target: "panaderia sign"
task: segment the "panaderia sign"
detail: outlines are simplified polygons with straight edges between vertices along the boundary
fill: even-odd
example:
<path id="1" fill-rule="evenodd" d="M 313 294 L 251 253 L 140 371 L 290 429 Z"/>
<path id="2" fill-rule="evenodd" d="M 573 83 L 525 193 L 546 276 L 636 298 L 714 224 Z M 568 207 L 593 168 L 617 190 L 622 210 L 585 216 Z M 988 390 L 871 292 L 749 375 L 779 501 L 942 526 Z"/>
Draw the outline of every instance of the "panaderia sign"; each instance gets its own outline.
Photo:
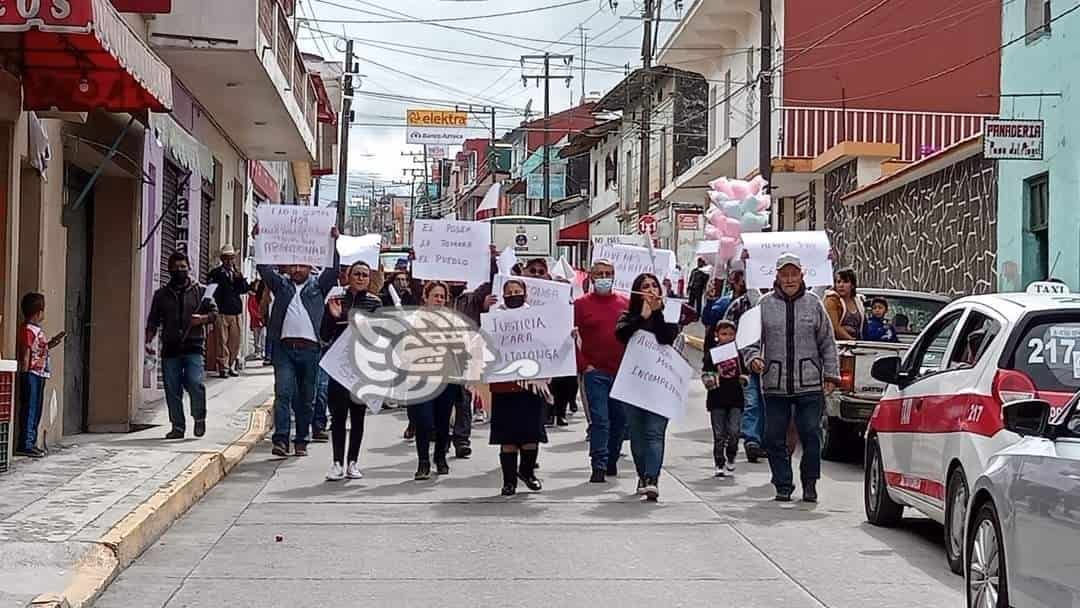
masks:
<path id="1" fill-rule="evenodd" d="M 461 145 L 466 138 L 468 127 L 468 116 L 466 112 L 434 109 L 409 109 L 407 113 L 407 144 L 450 145 Z"/>
<path id="2" fill-rule="evenodd" d="M 987 159 L 1030 160 L 1042 160 L 1045 134 L 1043 120 L 987 119 L 984 124 L 983 130 L 984 146 L 984 155 Z"/>

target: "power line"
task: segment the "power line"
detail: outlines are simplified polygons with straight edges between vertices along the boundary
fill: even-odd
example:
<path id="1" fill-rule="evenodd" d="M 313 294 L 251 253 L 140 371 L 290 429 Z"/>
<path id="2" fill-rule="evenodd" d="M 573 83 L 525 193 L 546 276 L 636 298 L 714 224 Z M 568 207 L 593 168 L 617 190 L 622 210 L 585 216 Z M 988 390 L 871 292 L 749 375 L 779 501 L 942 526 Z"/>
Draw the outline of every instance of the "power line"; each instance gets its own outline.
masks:
<path id="1" fill-rule="evenodd" d="M 413 23 L 420 24 L 430 24 L 488 19 L 522 15 L 557 9 L 582 4 L 593 0 L 569 0 L 562 3 L 527 9 L 482 15 L 426 19 L 405 19 L 371 20 L 324 19 L 319 21 L 327 23 L 358 24 L 409 24 Z"/>

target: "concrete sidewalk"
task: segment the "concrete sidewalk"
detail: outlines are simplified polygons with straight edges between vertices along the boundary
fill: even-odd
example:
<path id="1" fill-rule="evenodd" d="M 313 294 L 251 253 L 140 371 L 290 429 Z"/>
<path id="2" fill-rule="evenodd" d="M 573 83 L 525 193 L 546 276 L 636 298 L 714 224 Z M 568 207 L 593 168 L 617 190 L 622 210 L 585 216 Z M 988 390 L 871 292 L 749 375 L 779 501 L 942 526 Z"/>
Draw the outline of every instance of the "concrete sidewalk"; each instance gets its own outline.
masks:
<path id="1" fill-rule="evenodd" d="M 43 460 L 17 458 L 11 473 L 0 477 L 0 570 L 0 608 L 23 608 L 42 594 L 54 594 L 52 606 L 62 597 L 74 607 L 93 598 L 112 578 L 238 462 L 273 422 L 265 406 L 272 397 L 273 370 L 256 367 L 237 379 L 207 381 L 208 404 L 207 433 L 203 438 L 192 437 L 190 420 L 188 438 L 171 442 L 161 439 L 170 428 L 164 402 L 149 404 L 137 414 L 138 432 L 107 435 L 84 434 L 67 438 Z"/>

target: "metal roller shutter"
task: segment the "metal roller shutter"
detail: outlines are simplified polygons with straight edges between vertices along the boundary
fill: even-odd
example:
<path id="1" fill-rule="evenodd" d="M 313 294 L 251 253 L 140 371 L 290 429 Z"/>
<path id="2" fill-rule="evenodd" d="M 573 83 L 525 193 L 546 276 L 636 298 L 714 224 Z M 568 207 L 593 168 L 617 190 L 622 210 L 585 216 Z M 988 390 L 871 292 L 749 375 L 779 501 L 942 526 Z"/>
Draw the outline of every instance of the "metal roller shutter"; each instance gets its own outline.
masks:
<path id="1" fill-rule="evenodd" d="M 199 249 L 200 255 L 200 280 L 203 284 L 207 284 L 212 259 L 210 241 L 210 217 L 213 199 L 211 195 L 204 190 L 202 193 L 202 205 L 200 217 L 200 245 Z"/>
<path id="2" fill-rule="evenodd" d="M 171 162 L 166 161 L 164 165 L 163 178 L 163 198 L 165 214 L 160 226 L 161 246 L 160 268 L 162 285 L 167 284 L 170 278 L 168 264 L 169 257 L 176 251 L 177 225 L 176 205 L 182 174 L 181 169 Z"/>

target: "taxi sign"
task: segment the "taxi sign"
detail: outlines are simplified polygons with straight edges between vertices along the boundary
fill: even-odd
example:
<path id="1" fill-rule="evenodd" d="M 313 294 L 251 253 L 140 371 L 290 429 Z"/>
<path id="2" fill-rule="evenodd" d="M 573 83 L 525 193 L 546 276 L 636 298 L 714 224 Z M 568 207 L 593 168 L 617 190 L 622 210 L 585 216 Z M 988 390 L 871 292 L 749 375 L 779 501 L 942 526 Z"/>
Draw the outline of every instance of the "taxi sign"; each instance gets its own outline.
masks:
<path id="1" fill-rule="evenodd" d="M 1064 295 L 1072 293 L 1066 284 L 1050 281 L 1037 281 L 1028 285 L 1025 292 L 1029 294 L 1050 295 Z"/>

